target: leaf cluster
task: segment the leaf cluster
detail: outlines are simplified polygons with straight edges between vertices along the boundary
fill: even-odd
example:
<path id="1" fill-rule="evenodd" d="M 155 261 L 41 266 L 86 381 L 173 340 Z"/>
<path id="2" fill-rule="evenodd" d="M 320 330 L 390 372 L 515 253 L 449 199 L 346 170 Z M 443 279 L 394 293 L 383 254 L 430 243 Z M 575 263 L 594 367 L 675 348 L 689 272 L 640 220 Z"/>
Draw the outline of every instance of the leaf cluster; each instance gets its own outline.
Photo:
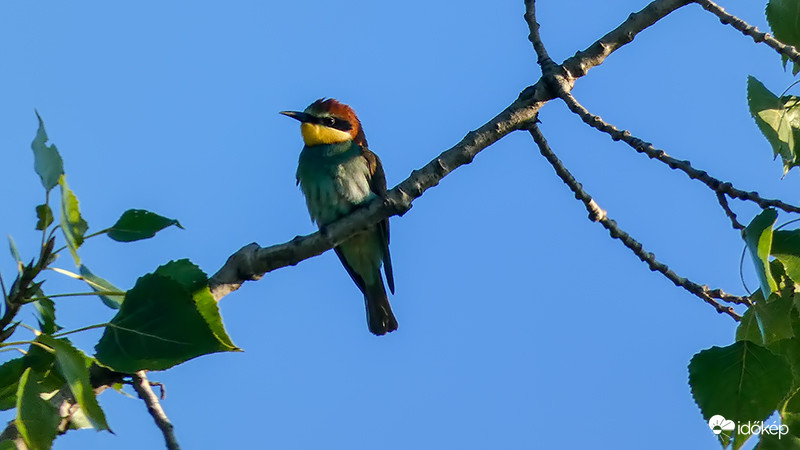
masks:
<path id="1" fill-rule="evenodd" d="M 788 435 L 761 434 L 757 449 L 800 449 L 800 229 L 784 230 L 774 227 L 779 214 L 774 209 L 763 209 L 743 231 L 743 239 L 754 266 L 760 288 L 750 296 L 751 303 L 738 326 L 734 343 L 725 347 L 713 347 L 695 354 L 689 365 L 689 382 L 693 396 L 703 416 L 718 436 L 723 447 L 741 448 L 751 436 L 752 429 L 741 424 L 761 423 L 778 411 L 782 425 L 788 426 Z M 774 158 L 781 157 L 785 174 L 792 168 L 800 165 L 800 97 L 787 94 L 799 81 L 792 84 L 778 96 L 752 75 L 747 78 L 747 100 L 750 112 L 757 126 L 772 147 Z M 800 0 L 769 0 L 765 14 L 775 37 L 785 43 L 800 49 Z M 714 416 L 722 416 L 733 425 L 733 429 L 714 429 Z M 800 73 L 800 65 L 793 64 L 792 75 Z M 781 61 L 785 70 L 788 61 L 785 55 Z"/>
<path id="2" fill-rule="evenodd" d="M 238 351 L 225 330 L 215 301 L 209 290 L 206 273 L 188 260 L 172 261 L 141 277 L 130 290 L 123 290 L 91 271 L 80 258 L 79 250 L 89 238 L 104 235 L 116 242 L 132 242 L 154 237 L 159 231 L 171 226 L 183 228 L 178 221 L 144 210 L 132 209 L 125 211 L 113 225 L 88 235 L 89 225 L 81 212 L 78 197 L 68 185 L 62 159 L 55 145 L 49 144 L 43 121 L 37 112 L 39 126 L 31 146 L 34 157 L 34 168 L 43 185 L 45 202 L 35 207 L 37 221 L 33 229 L 41 233 L 41 246 L 36 257 L 25 263 L 13 239 L 9 236 L 10 251 L 17 262 L 18 273 L 7 290 L 0 275 L 4 311 L 0 318 L 0 352 L 17 351 L 23 355 L 0 364 L 0 409 L 17 409 L 14 425 L 27 446 L 33 450 L 50 448 L 54 438 L 70 429 L 87 428 L 111 431 L 105 415 L 98 403 L 95 390 L 98 374 L 102 374 L 106 385 L 112 380 L 120 390 L 130 375 L 142 370 L 164 370 L 198 356 L 221 351 Z M 56 301 L 71 296 L 96 296 L 115 313 L 107 323 L 88 325 L 77 330 L 65 331 L 56 323 Z M 88 285 L 90 292 L 46 294 L 42 287 L 46 274 L 67 275 Z M 68 338 L 70 334 L 94 328 L 105 329 L 92 356 L 74 347 Z M 37 324 L 33 326 L 14 320 L 23 307 L 31 303 L 36 309 Z M 69 251 L 78 273 L 54 265 L 64 250 Z M 52 212 L 50 195 L 57 186 L 60 191 L 57 216 Z M 28 329 L 34 338 L 14 341 L 10 338 L 21 329 Z M 67 411 L 57 409 L 58 400 L 73 399 L 76 406 Z M 58 229 L 64 242 L 62 247 L 56 248 Z"/>
<path id="3" fill-rule="evenodd" d="M 781 157 L 784 168 L 784 175 L 793 167 L 800 165 L 800 97 L 786 94 L 797 82 L 786 88 L 782 94 L 776 95 L 754 76 L 749 76 L 747 80 L 747 99 L 750 112 L 760 130 L 772 147 L 774 157 Z M 769 0 L 766 9 L 766 17 L 775 37 L 785 43 L 800 49 L 800 0 Z M 797 75 L 800 71 L 800 64 L 793 63 L 792 74 Z M 782 60 L 785 69 L 788 59 L 783 55 Z"/>
<path id="4" fill-rule="evenodd" d="M 797 439 L 800 444 L 800 283 L 800 230 L 776 230 L 774 226 L 778 216 L 775 210 L 767 209 L 754 218 L 744 231 L 743 237 L 754 264 L 761 288 L 749 297 L 752 303 L 745 313 L 737 329 L 735 343 L 725 347 L 714 347 L 700 352 L 693 357 L 689 365 L 689 381 L 693 397 L 706 421 L 718 414 L 738 425 L 735 430 L 724 430 L 718 435 L 724 448 L 731 444 L 735 450 L 739 448 L 752 436 L 740 424 L 764 422 L 776 411 L 780 414 L 781 422 L 788 426 L 789 436 L 782 436 L 781 445 L 787 445 Z M 764 438 L 759 445 L 775 445 L 772 435 Z"/>

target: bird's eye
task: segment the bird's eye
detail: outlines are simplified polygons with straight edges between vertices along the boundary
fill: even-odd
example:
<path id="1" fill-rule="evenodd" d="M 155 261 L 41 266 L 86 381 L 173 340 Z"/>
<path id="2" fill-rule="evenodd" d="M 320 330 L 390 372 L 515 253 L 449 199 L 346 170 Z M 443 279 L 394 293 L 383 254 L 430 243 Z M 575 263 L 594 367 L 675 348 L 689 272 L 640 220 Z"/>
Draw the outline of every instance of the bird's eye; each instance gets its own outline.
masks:
<path id="1" fill-rule="evenodd" d="M 326 126 L 333 127 L 336 123 L 336 119 L 332 117 L 328 117 L 324 118 L 323 122 Z"/>

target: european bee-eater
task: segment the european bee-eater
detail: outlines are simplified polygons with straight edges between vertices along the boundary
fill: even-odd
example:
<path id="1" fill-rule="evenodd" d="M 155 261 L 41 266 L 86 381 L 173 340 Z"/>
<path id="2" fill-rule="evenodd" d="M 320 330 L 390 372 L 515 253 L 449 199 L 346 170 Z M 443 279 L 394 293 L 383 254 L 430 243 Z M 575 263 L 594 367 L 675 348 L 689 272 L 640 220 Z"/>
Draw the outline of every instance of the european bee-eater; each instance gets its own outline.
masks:
<path id="1" fill-rule="evenodd" d="M 387 191 L 385 176 L 380 160 L 368 147 L 364 132 L 355 113 L 349 106 L 332 99 L 319 99 L 302 111 L 284 111 L 280 113 L 301 121 L 301 133 L 305 145 L 300 154 L 296 177 L 304 195 L 312 219 L 321 228 L 345 215 L 376 197 L 384 197 Z M 398 329 L 398 324 L 392 312 L 387 296 L 380 270 L 382 264 L 389 289 L 394 293 L 394 283 L 389 248 L 389 223 L 388 218 L 364 231 L 360 232 L 334 248 L 337 255 L 350 276 L 364 295 L 369 330 L 376 335 L 383 335 Z"/>

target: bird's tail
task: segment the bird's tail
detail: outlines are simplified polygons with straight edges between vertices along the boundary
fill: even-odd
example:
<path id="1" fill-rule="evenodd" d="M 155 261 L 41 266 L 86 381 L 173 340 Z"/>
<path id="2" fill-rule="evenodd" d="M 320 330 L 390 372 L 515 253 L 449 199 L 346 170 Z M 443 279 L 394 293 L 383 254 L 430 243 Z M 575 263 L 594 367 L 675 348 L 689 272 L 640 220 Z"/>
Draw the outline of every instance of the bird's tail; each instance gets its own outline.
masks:
<path id="1" fill-rule="evenodd" d="M 367 285 L 365 291 L 365 301 L 368 325 L 370 332 L 376 335 L 383 335 L 389 332 L 395 331 L 398 327 L 398 323 L 393 314 L 382 280 L 379 276 L 376 284 L 371 285 Z"/>

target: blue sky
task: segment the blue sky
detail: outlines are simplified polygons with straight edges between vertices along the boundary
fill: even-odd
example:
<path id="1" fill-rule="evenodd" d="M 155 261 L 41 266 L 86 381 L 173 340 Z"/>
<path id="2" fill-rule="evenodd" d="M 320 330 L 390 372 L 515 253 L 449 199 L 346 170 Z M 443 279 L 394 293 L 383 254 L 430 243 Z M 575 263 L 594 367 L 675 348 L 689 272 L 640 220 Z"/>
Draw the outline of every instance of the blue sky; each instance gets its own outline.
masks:
<path id="1" fill-rule="evenodd" d="M 184 448 L 464 448 L 578 448 L 596 439 L 621 449 L 718 448 L 688 391 L 686 366 L 694 352 L 733 341 L 734 322 L 648 269 L 598 225 L 587 221 L 585 210 L 555 176 L 526 133 L 516 133 L 495 144 L 420 198 L 403 218 L 392 218 L 392 247 L 397 293 L 391 300 L 401 328 L 380 339 L 367 333 L 361 296 L 332 252 L 275 272 L 223 299 L 219 305 L 230 336 L 246 352 L 205 356 L 150 378 L 167 384 L 166 408 Z M 1 197 L 2 233 L 12 233 L 24 255 L 32 256 L 38 242 L 33 209 L 44 198 L 28 148 L 36 130 L 35 107 L 41 113 L 92 231 L 106 228 L 127 208 L 145 208 L 180 220 L 187 230 L 169 229 L 152 240 L 127 245 L 96 237 L 83 246 L 82 256 L 92 270 L 123 288 L 168 260 L 188 257 L 211 275 L 237 248 L 254 241 L 266 246 L 314 231 L 294 176 L 301 143 L 297 123 L 277 114 L 280 110 L 300 110 L 319 97 L 334 97 L 355 107 L 373 150 L 381 156 L 391 187 L 496 114 L 539 77 L 520 1 L 396 2 L 341 1 L 337 2 L 3 2 L 0 6 L 0 49 L 5 69 L 0 94 Z M 780 180 L 782 169 L 746 111 L 745 82 L 750 73 L 779 93 L 792 81 L 771 49 L 754 43 L 692 4 L 648 29 L 577 83 L 573 94 L 595 114 L 742 188 L 796 202 L 797 173 Z M 587 127 L 555 101 L 541 111 L 541 127 L 556 152 L 612 218 L 681 275 L 742 295 L 738 262 L 742 244 L 708 189 Z M 647 1 L 539 2 L 540 29 L 551 56 L 558 62 L 591 44 Z M 56 439 L 54 449 L 161 448 L 163 439 L 140 401 L 109 392 L 99 397 L 116 434 L 76 431 Z M 94 298 L 71 298 L 57 302 L 59 323 L 69 329 L 107 321 L 113 313 Z M 728 0 L 724 8 L 764 28 L 763 3 Z M 49 293 L 86 289 L 81 285 L 52 275 L 44 286 Z M 76 345 L 90 352 L 100 333 L 88 332 L 75 337 Z M 8 279 L 15 270 L 11 257 L 0 258 L 0 270 Z M 739 202 L 731 203 L 746 221 L 757 211 Z M 56 265 L 72 270 L 72 261 L 63 257 Z M 22 319 L 33 321 L 33 311 L 23 310 Z M 746 279 L 756 284 L 746 262 Z"/>

